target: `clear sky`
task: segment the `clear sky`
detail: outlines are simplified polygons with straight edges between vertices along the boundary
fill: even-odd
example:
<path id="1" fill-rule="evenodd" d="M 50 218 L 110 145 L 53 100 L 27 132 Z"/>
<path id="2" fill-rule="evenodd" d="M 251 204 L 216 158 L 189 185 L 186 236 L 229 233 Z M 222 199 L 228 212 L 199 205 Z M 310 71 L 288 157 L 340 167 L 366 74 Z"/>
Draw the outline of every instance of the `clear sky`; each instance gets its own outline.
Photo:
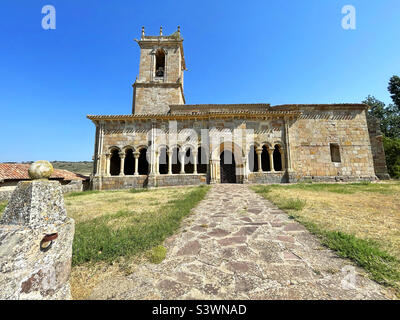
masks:
<path id="1" fill-rule="evenodd" d="M 0 0 L 0 161 L 57 160 L 77 161 L 91 160 L 94 150 L 94 125 L 86 118 L 86 114 L 131 114 L 132 85 L 138 73 L 139 47 L 132 39 L 140 37 L 142 25 L 146 27 L 146 34 L 158 34 L 161 24 L 165 34 L 172 34 L 180 24 L 188 70 L 185 74 L 185 97 L 188 104 L 211 103 L 254 103 L 263 102 L 272 104 L 307 103 L 361 102 L 369 93 L 389 104 L 390 97 L 387 91 L 388 80 L 394 74 L 400 74 L 400 0 L 394 0 L 282 0 L 238 1 L 204 0 L 200 1 L 70 0 Z M 341 25 L 343 5 L 353 5 L 356 10 L 356 30 L 344 30 Z M 42 29 L 42 7 L 49 4 L 56 8 L 56 30 Z"/>

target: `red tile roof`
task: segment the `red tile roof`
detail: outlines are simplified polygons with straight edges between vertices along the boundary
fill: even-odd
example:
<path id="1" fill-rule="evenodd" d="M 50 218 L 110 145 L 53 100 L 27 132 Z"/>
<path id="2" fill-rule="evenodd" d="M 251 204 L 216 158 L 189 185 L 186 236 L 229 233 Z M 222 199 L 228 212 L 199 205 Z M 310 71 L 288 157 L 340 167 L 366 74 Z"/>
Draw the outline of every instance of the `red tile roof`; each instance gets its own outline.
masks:
<path id="1" fill-rule="evenodd" d="M 30 179 L 28 174 L 28 170 L 31 164 L 26 164 L 4 163 L 0 163 L 0 180 L 26 180 Z M 86 180 L 87 177 L 65 170 L 59 169 L 55 169 L 50 179 L 65 180 Z"/>

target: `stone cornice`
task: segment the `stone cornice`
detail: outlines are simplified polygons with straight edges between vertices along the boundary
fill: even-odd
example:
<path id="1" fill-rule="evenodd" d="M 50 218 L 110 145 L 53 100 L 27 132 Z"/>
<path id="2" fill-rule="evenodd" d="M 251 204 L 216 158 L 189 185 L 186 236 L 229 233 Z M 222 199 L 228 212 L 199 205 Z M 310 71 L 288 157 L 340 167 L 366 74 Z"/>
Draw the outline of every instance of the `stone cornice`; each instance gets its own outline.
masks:
<path id="1" fill-rule="evenodd" d="M 271 107 L 271 110 L 305 110 L 309 109 L 318 110 L 325 110 L 352 109 L 368 109 L 369 107 L 368 105 L 360 103 L 338 103 L 334 104 L 292 104 L 276 105 Z"/>
<path id="2" fill-rule="evenodd" d="M 87 115 L 87 118 L 94 122 L 101 121 L 123 121 L 146 120 L 164 120 L 171 121 L 175 120 L 212 119 L 240 118 L 245 119 L 252 119 L 275 118 L 291 118 L 298 117 L 302 112 L 284 111 L 233 111 L 231 112 L 210 112 L 204 113 L 200 112 L 189 114 L 142 114 L 132 115 L 134 114 L 126 115 Z"/>

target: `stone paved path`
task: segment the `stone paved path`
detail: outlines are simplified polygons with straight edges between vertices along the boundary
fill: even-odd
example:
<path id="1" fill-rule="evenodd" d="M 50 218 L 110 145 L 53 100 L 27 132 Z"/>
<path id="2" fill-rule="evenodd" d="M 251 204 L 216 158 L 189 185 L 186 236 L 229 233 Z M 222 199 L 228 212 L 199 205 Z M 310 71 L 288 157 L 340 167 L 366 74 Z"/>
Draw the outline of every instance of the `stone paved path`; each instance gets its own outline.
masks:
<path id="1" fill-rule="evenodd" d="M 344 289 L 342 283 L 347 274 L 342 268 L 354 265 L 348 260 L 340 258 L 333 252 L 321 246 L 320 242 L 301 225 L 288 218 L 287 214 L 277 208 L 270 202 L 250 190 L 246 185 L 231 184 L 214 185 L 206 197 L 194 210 L 195 214 L 187 218 L 177 234 L 166 240 L 165 245 L 168 249 L 166 260 L 157 265 L 148 263 L 140 266 L 133 274 L 125 278 L 113 279 L 100 285 L 94 290 L 91 298 L 114 299 L 385 299 L 390 296 L 383 287 L 365 277 L 363 270 L 355 267 L 355 289 Z"/>

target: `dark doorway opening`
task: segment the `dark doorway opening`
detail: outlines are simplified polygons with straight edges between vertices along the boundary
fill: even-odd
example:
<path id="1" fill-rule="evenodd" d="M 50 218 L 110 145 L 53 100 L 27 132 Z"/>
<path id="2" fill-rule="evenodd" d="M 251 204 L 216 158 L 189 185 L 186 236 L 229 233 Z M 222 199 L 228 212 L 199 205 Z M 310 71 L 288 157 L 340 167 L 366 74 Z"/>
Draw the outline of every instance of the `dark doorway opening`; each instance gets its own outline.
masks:
<path id="1" fill-rule="evenodd" d="M 199 147 L 198 150 L 198 156 L 197 169 L 198 173 L 207 173 L 208 162 L 208 158 L 204 148 L 203 147 Z"/>
<path id="2" fill-rule="evenodd" d="M 124 174 L 127 175 L 134 175 L 135 165 L 135 160 L 133 155 L 133 151 L 132 149 L 128 149 L 126 152 L 124 163 Z"/>
<path id="3" fill-rule="evenodd" d="M 274 170 L 277 171 L 281 171 L 282 169 L 282 162 L 281 153 L 278 145 L 275 145 L 274 151 L 273 152 Z"/>
<path id="4" fill-rule="evenodd" d="M 115 176 L 119 175 L 120 173 L 121 159 L 120 161 L 119 151 L 116 149 L 114 149 L 111 154 L 110 165 L 110 175 Z"/>
<path id="5" fill-rule="evenodd" d="M 140 153 L 138 162 L 138 171 L 139 175 L 148 175 L 149 173 L 149 162 L 148 164 L 146 153 L 147 155 L 147 150 L 146 148 L 142 148 L 140 151 Z"/>
<path id="6" fill-rule="evenodd" d="M 264 145 L 262 149 L 261 159 L 262 167 L 262 171 L 271 171 L 270 162 L 269 153 L 267 147 Z"/>
<path id="7" fill-rule="evenodd" d="M 250 148 L 249 155 L 248 154 L 249 168 L 250 172 L 257 172 L 258 170 L 258 161 L 256 152 L 255 147 L 253 144 Z"/>
<path id="8" fill-rule="evenodd" d="M 162 174 L 167 174 L 168 172 L 168 161 L 169 161 L 167 153 L 167 148 L 163 147 L 160 151 L 159 162 L 159 173 Z"/>
<path id="9" fill-rule="evenodd" d="M 226 150 L 226 151 L 222 152 L 220 156 L 220 177 L 221 183 L 236 183 L 236 165 L 234 156 L 230 151 Z"/>
<path id="10" fill-rule="evenodd" d="M 179 174 L 180 172 L 181 166 L 179 156 L 179 152 L 180 152 L 179 148 L 175 148 L 173 149 L 172 160 L 172 174 Z"/>
<path id="11" fill-rule="evenodd" d="M 185 163 L 184 167 L 185 173 L 187 173 L 192 174 L 194 171 L 194 167 L 193 162 L 194 164 L 192 152 L 190 148 L 188 148 L 185 154 Z"/>

